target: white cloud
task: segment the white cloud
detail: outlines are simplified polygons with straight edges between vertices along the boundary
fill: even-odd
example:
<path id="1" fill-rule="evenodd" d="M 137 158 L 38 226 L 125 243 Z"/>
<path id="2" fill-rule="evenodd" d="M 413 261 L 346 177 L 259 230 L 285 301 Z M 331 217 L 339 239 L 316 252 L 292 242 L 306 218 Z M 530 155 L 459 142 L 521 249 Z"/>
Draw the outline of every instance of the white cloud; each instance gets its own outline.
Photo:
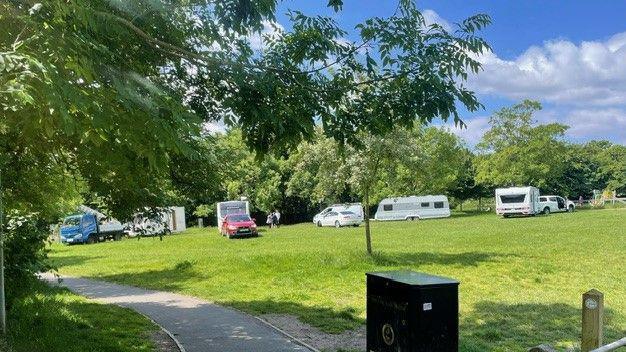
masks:
<path id="1" fill-rule="evenodd" d="M 442 126 L 447 129 L 451 132 L 462 138 L 466 142 L 468 146 L 473 148 L 480 140 L 485 132 L 489 129 L 489 117 L 481 116 L 463 120 L 468 127 L 461 128 L 454 125 L 454 123 L 447 123 Z"/>
<path id="2" fill-rule="evenodd" d="M 268 36 L 272 37 L 279 34 L 279 33 L 284 32 L 284 27 L 279 23 L 265 20 L 261 23 L 263 24 L 263 28 L 260 33 L 256 33 L 248 36 L 251 46 L 252 50 L 262 50 L 264 46 L 263 40 L 264 36 Z"/>
<path id="3" fill-rule="evenodd" d="M 203 124 L 203 132 L 208 134 L 212 134 L 225 133 L 227 129 L 225 123 L 221 120 L 214 122 L 207 122 Z"/>
<path id="4" fill-rule="evenodd" d="M 426 9 L 421 12 L 423 16 L 427 26 L 428 26 L 435 23 L 440 25 L 447 31 L 451 31 L 452 29 L 452 25 L 446 20 L 439 16 L 440 15 L 433 10 L 429 9 Z"/>
<path id="5" fill-rule="evenodd" d="M 469 85 L 477 92 L 516 99 L 531 98 L 561 104 L 608 106 L 626 103 L 626 32 L 617 34 L 605 41 L 596 41 L 582 42 L 579 46 L 567 40 L 546 41 L 542 46 L 532 46 L 514 60 L 503 60 L 493 53 L 484 54 L 479 59 L 483 64 L 484 71 L 470 78 Z"/>
<path id="6" fill-rule="evenodd" d="M 599 140 L 610 140 L 614 142 L 626 145 L 626 110 L 619 108 L 599 108 L 597 109 L 573 109 L 568 111 L 550 110 L 542 111 L 536 115 L 540 123 L 557 122 L 570 126 L 565 135 L 570 139 L 578 141 Z"/>

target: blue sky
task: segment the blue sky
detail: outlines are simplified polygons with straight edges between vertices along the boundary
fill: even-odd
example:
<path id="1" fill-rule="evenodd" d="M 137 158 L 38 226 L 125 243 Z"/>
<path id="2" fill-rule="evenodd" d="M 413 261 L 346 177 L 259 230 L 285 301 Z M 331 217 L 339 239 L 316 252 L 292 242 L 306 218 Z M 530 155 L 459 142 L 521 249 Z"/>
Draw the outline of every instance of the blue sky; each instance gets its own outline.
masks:
<path id="1" fill-rule="evenodd" d="M 473 145 L 486 129 L 488 116 L 495 110 L 529 97 L 542 102 L 544 109 L 536 116 L 539 122 L 560 122 L 572 126 L 566 135 L 569 140 L 582 142 L 593 139 L 606 139 L 626 145 L 626 1 L 548 1 L 528 0 L 522 1 L 435 0 L 429 1 L 418 1 L 418 5 L 432 21 L 450 25 L 476 13 L 488 13 L 492 18 L 493 24 L 481 33 L 493 48 L 493 52 L 481 58 L 485 70 L 468 82 L 487 109 L 473 113 L 463 113 L 469 129 L 456 132 Z M 284 14 L 288 8 L 297 9 L 308 15 L 321 14 L 332 16 L 349 32 L 348 39 L 359 41 L 354 26 L 370 17 L 391 15 L 396 7 L 396 0 L 344 0 L 344 9 L 338 13 L 327 8 L 325 0 L 294 0 L 281 2 L 278 12 L 278 22 L 288 28 L 289 24 Z"/>

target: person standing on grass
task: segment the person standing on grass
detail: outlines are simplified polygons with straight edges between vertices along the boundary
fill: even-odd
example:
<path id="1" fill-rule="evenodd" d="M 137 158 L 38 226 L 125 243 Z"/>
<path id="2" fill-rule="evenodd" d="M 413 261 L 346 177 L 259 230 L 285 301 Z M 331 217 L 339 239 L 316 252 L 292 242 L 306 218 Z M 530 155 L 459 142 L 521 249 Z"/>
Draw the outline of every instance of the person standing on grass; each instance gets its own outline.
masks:
<path id="1" fill-rule="evenodd" d="M 274 209 L 274 214 L 276 219 L 275 224 L 276 227 L 279 227 L 280 223 L 280 221 L 281 213 L 276 209 L 275 211 Z"/>
<path id="2" fill-rule="evenodd" d="M 273 214 L 271 213 L 269 213 L 266 220 L 266 223 L 269 228 L 272 228 L 273 222 Z"/>
<path id="3" fill-rule="evenodd" d="M 583 196 L 581 195 L 579 196 L 578 205 L 581 206 L 583 205 Z"/>

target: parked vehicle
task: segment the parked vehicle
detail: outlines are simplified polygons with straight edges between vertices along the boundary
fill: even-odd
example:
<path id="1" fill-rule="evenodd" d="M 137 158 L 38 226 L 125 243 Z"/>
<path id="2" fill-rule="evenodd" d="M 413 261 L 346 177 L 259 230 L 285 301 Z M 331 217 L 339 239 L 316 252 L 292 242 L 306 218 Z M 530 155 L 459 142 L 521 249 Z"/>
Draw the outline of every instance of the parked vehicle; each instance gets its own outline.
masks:
<path id="1" fill-rule="evenodd" d="M 324 217 L 326 215 L 330 212 L 334 212 L 347 211 L 354 213 L 362 222 L 364 219 L 364 211 L 363 207 L 361 203 L 347 203 L 343 204 L 334 204 L 326 208 L 317 214 L 313 218 L 313 223 L 318 224 Z"/>
<path id="2" fill-rule="evenodd" d="M 551 195 L 541 196 L 539 198 L 540 207 L 542 210 L 543 214 L 548 214 L 552 212 L 573 212 L 575 208 L 575 203 L 564 198 L 559 196 Z"/>
<path id="3" fill-rule="evenodd" d="M 415 220 L 433 218 L 441 218 L 450 216 L 450 211 L 448 198 L 443 195 L 428 195 L 424 196 L 414 196 L 389 198 L 383 199 L 379 204 L 375 216 L 375 220 L 383 221 L 396 220 Z"/>
<path id="4" fill-rule="evenodd" d="M 496 213 L 505 217 L 513 215 L 528 215 L 533 216 L 540 213 L 542 209 L 539 200 L 539 189 L 531 186 L 523 187 L 500 188 L 495 190 L 496 208 Z"/>
<path id="5" fill-rule="evenodd" d="M 85 206 L 81 206 L 80 209 L 83 213 L 66 217 L 63 222 L 60 229 L 60 238 L 62 243 L 70 244 L 77 243 L 91 243 L 101 242 L 110 239 L 117 241 L 121 239 L 124 233 L 122 224 L 118 221 L 113 219 L 109 219 L 103 214 Z"/>
<path id="6" fill-rule="evenodd" d="M 318 219 L 317 226 L 333 226 L 337 228 L 347 226 L 352 226 L 357 227 L 363 222 L 363 218 L 353 212 L 349 211 L 329 211 L 322 216 Z"/>
<path id="7" fill-rule="evenodd" d="M 128 234 L 131 238 L 139 235 L 146 236 L 154 236 L 162 234 L 166 235 L 168 234 L 181 232 L 186 230 L 185 213 L 185 208 L 172 206 L 172 207 L 163 208 L 158 215 L 154 218 L 149 217 L 148 214 L 142 212 L 135 214 L 132 223 L 129 224 Z"/>
<path id="8" fill-rule="evenodd" d="M 229 214 L 224 217 L 223 221 L 220 226 L 220 232 L 223 236 L 227 236 L 229 239 L 237 236 L 241 237 L 246 236 L 258 236 L 257 226 L 254 220 L 247 214 Z"/>
<path id="9" fill-rule="evenodd" d="M 245 214 L 250 215 L 249 206 L 249 202 L 245 200 L 238 201 L 229 201 L 219 202 L 216 204 L 217 222 L 218 226 L 223 223 L 226 216 L 232 214 Z"/>

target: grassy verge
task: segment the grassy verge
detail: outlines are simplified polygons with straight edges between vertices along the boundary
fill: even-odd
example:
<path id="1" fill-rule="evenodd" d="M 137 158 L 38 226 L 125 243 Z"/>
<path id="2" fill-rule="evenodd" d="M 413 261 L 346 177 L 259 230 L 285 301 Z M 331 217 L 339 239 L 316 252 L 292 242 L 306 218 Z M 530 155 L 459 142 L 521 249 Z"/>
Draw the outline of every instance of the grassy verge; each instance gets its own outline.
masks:
<path id="1" fill-rule="evenodd" d="M 149 335 L 158 328 L 154 324 L 139 314 L 124 308 L 91 302 L 64 289 L 49 287 L 41 282 L 32 294 L 21 300 L 10 309 L 7 319 L 8 334 L 0 350 L 18 352 L 83 352 L 87 351 L 110 352 L 134 352 L 153 351 L 154 345 Z"/>
<path id="2" fill-rule="evenodd" d="M 575 345 L 579 338 L 581 293 L 593 287 L 605 292 L 606 312 L 605 339 L 610 340 L 626 336 L 626 280 L 625 276 L 626 248 L 626 209 L 608 209 L 526 218 L 503 219 L 489 213 L 477 215 L 458 214 L 448 219 L 373 224 L 373 244 L 376 254 L 371 257 L 365 254 L 363 228 L 317 228 L 311 223 L 266 230 L 260 238 L 228 240 L 218 235 L 216 229 L 191 229 L 185 234 L 166 237 L 162 243 L 157 239 L 128 240 L 87 246 L 54 246 L 52 256 L 62 273 L 184 293 L 208 299 L 253 313 L 289 313 L 328 332 L 337 332 L 365 323 L 365 272 L 403 268 L 452 277 L 460 279 L 461 325 L 461 351 L 525 351 L 528 347 L 544 342 L 563 347 Z"/>

